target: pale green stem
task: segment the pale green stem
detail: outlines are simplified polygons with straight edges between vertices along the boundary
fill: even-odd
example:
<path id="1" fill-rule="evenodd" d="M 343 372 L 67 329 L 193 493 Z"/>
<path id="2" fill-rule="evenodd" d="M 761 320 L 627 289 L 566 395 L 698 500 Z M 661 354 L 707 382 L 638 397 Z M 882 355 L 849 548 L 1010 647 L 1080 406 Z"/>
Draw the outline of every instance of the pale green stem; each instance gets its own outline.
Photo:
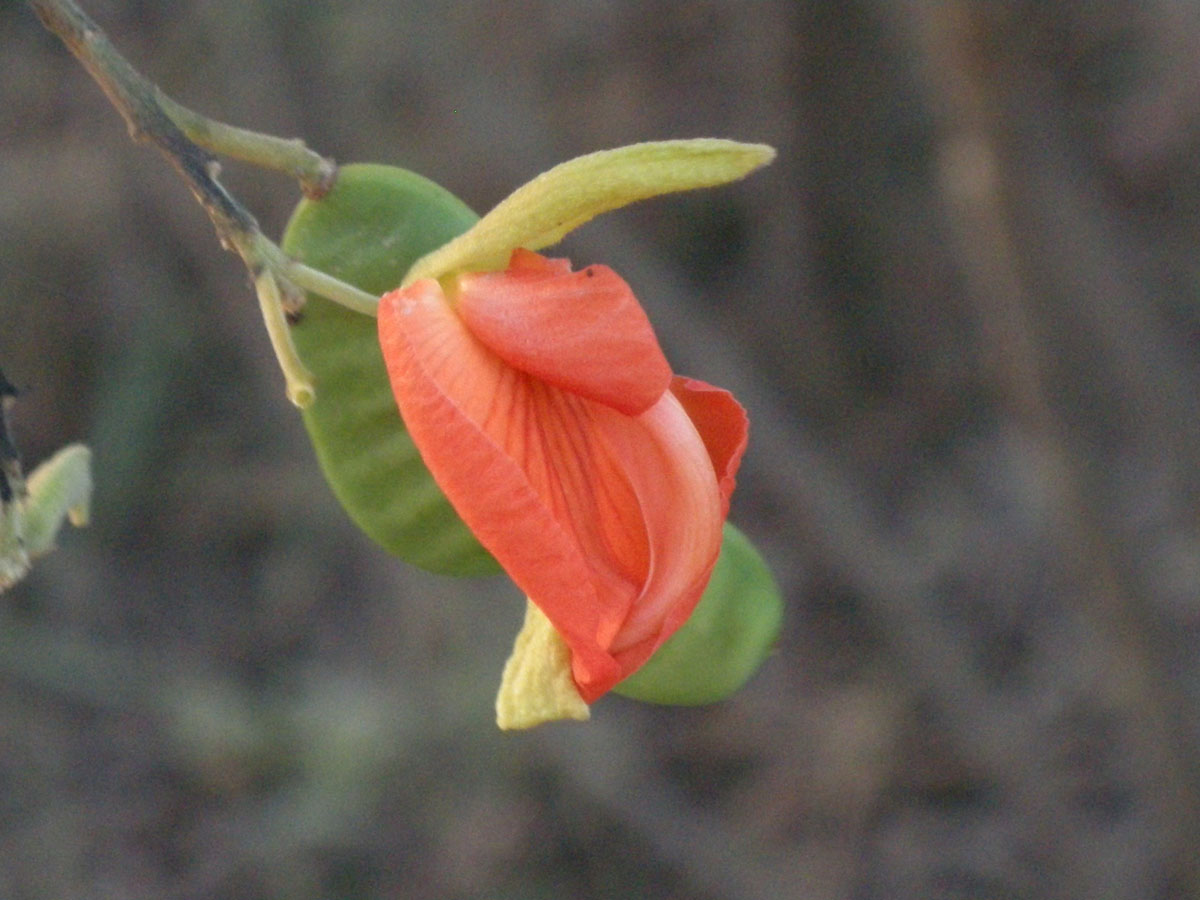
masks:
<path id="1" fill-rule="evenodd" d="M 268 335 L 285 378 L 288 399 L 297 407 L 306 408 L 316 399 L 312 376 L 298 356 L 286 318 L 275 273 L 265 268 L 254 281 Z"/>
<path id="2" fill-rule="evenodd" d="M 293 176 L 300 182 L 302 189 L 308 197 L 318 198 L 328 192 L 336 178 L 337 168 L 334 162 L 312 151 L 300 139 L 286 139 L 233 126 L 210 119 L 179 104 L 156 88 L 156 97 L 159 105 L 190 141 L 210 151 Z"/>
<path id="3" fill-rule="evenodd" d="M 283 270 L 292 283 L 313 293 L 328 299 L 353 311 L 373 317 L 377 315 L 379 298 L 320 271 L 290 259 Z"/>
<path id="4" fill-rule="evenodd" d="M 302 291 L 308 291 L 345 307 L 355 312 L 373 317 L 377 315 L 378 297 L 326 273 L 310 267 L 289 257 L 274 243 L 260 233 L 254 235 L 250 246 L 237 248 L 240 255 L 252 257 L 259 266 L 275 271 L 284 291 L 292 289 L 296 296 L 283 298 L 283 308 L 294 311 L 299 309 L 303 302 Z"/>

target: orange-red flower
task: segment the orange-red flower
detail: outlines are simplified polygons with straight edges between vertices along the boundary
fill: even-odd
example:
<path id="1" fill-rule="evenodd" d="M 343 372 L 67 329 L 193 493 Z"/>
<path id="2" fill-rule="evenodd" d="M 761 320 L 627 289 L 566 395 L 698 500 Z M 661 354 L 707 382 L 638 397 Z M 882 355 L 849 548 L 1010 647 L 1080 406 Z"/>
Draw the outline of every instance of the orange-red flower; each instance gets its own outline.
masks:
<path id="1" fill-rule="evenodd" d="M 441 278 L 420 278 L 383 297 L 379 307 L 379 337 L 400 412 L 431 473 L 465 522 L 543 613 L 570 649 L 571 673 L 580 697 L 589 704 L 639 667 L 687 619 L 705 587 L 721 546 L 722 528 L 747 433 L 747 415 L 727 391 L 673 375 L 633 290 L 608 267 L 594 265 L 573 273 L 568 262 L 517 249 L 503 271 L 466 272 Z"/>
<path id="2" fill-rule="evenodd" d="M 629 285 L 603 265 L 572 272 L 569 263 L 535 254 L 599 214 L 659 194 L 713 186 L 739 179 L 774 158 L 772 148 L 715 139 L 643 143 L 589 154 L 558 165 L 517 189 L 466 231 L 413 263 L 399 288 L 382 298 L 378 307 L 380 341 L 399 409 L 428 468 L 463 520 L 532 600 L 502 676 L 496 709 L 500 728 L 520 728 L 559 718 L 587 718 L 589 703 L 639 667 L 687 619 L 703 591 L 721 547 L 722 527 L 746 437 L 746 414 L 728 392 L 673 374 Z"/>

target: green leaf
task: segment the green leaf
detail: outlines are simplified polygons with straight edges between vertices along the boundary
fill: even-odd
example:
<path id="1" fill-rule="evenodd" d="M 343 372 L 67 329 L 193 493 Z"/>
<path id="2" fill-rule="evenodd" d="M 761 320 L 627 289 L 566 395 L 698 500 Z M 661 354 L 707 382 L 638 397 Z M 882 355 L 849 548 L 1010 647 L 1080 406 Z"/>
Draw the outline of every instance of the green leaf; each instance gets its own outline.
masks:
<path id="1" fill-rule="evenodd" d="M 633 699 L 662 704 L 697 705 L 720 701 L 738 690 L 759 667 L 776 642 L 782 619 L 782 598 L 766 564 L 748 539 L 732 525 L 726 522 L 722 548 L 709 585 L 689 620 L 658 650 L 644 666 L 616 686 L 614 692 Z"/>
<path id="2" fill-rule="evenodd" d="M 376 320 L 310 294 L 292 333 L 299 356 L 315 377 L 316 399 L 302 415 L 322 469 L 336 496 L 358 527 L 390 553 L 430 571 L 461 576 L 498 573 L 498 565 L 463 524 L 426 469 L 399 416 L 378 343 Z M 280 244 L 285 252 L 304 263 L 378 296 L 398 286 L 413 261 L 468 229 L 478 217 L 458 199 L 434 183 L 404 169 L 362 164 L 341 166 L 334 188 L 319 200 L 303 200 L 292 215 Z"/>

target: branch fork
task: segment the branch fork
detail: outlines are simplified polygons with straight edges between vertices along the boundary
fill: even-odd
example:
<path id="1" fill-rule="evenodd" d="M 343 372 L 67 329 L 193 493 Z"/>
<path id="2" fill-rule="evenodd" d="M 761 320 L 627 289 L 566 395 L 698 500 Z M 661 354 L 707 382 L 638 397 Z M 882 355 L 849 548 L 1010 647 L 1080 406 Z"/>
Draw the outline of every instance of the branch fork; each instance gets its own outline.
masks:
<path id="1" fill-rule="evenodd" d="M 284 373 L 288 400 L 303 408 L 315 400 L 313 378 L 297 354 L 286 318 L 301 309 L 306 289 L 364 314 L 374 315 L 378 298 L 291 259 L 262 232 L 256 218 L 220 183 L 217 153 L 295 177 L 306 197 L 319 198 L 332 188 L 338 170 L 334 161 L 311 151 L 300 139 L 284 139 L 216 122 L 176 103 L 130 65 L 113 46 L 101 29 L 71 0 L 27 0 L 43 25 L 60 39 L 87 70 L 125 120 L 133 140 L 155 145 L 177 170 L 212 221 L 222 247 L 240 255 L 253 281 L 271 344 Z"/>

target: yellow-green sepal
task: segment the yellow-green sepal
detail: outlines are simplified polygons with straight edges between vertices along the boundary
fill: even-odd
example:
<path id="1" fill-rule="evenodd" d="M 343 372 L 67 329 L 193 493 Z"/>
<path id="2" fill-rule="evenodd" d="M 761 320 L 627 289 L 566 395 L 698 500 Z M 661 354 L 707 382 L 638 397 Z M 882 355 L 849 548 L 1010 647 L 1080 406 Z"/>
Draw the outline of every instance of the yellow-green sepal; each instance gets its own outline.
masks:
<path id="1" fill-rule="evenodd" d="M 744 685 L 773 649 L 781 626 L 783 606 L 781 595 L 769 569 L 750 541 L 736 528 L 726 522 L 721 551 L 708 586 L 689 620 L 638 670 L 614 687 L 613 692 L 633 699 L 661 704 L 700 705 L 725 699 Z"/>
<path id="2" fill-rule="evenodd" d="M 464 233 L 415 262 L 405 277 L 405 285 L 421 278 L 439 278 L 458 271 L 489 271 L 503 268 L 516 246 L 535 251 L 555 244 L 568 233 L 598 215 L 650 197 L 719 185 L 739 179 L 774 159 L 775 150 L 765 145 L 706 138 L 641 143 L 587 154 L 559 164 L 518 188 Z"/>
<path id="3" fill-rule="evenodd" d="M 375 319 L 310 294 L 291 331 L 298 355 L 315 379 L 316 400 L 301 413 L 324 475 L 343 507 L 360 529 L 390 553 L 430 571 L 458 575 L 490 574 L 501 570 L 460 519 L 429 474 L 399 416 L 380 350 Z M 293 258 L 377 296 L 397 287 L 414 261 L 469 228 L 478 218 L 467 206 L 435 183 L 406 170 L 383 165 L 361 164 L 341 166 L 334 188 L 318 200 L 301 200 L 287 226 L 280 246 Z"/>

